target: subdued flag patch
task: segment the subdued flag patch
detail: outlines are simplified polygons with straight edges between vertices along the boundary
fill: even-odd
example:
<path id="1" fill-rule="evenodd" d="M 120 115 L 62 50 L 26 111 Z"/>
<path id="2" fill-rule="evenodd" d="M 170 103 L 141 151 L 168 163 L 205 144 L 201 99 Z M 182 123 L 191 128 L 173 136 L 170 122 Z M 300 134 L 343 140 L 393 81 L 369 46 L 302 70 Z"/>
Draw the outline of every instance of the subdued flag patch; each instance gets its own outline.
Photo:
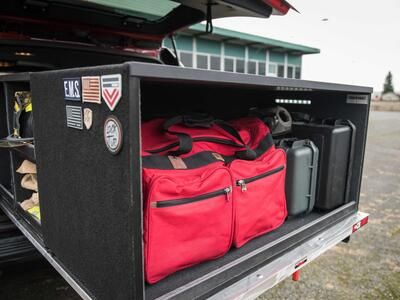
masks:
<path id="1" fill-rule="evenodd" d="M 67 126 L 69 127 L 82 130 L 83 129 L 83 125 L 82 108 L 79 106 L 68 106 L 67 104 L 66 109 Z"/>
<path id="2" fill-rule="evenodd" d="M 82 100 L 83 102 L 96 103 L 101 104 L 100 78 L 99 76 L 84 76 L 86 77 L 82 77 Z"/>

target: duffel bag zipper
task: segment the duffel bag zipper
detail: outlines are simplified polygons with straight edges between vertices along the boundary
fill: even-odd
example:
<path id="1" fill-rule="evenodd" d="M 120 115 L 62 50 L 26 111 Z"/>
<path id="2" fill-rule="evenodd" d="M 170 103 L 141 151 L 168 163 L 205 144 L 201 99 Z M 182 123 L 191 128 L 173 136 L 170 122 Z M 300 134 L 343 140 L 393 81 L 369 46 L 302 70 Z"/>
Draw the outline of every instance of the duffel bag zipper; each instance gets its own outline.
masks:
<path id="1" fill-rule="evenodd" d="M 253 177 L 248 178 L 239 180 L 236 181 L 236 185 L 241 187 L 241 191 L 243 192 L 247 191 L 247 184 L 263 178 L 266 177 L 270 176 L 283 170 L 284 168 L 284 166 L 283 165 L 279 167 L 271 170 L 262 174 L 257 175 Z"/>
<path id="2" fill-rule="evenodd" d="M 222 195 L 226 194 L 226 199 L 228 202 L 229 198 L 229 195 L 232 191 L 232 187 L 226 187 L 226 188 L 212 192 L 189 198 L 183 198 L 174 200 L 162 201 L 158 201 L 152 202 L 152 207 L 161 208 L 175 206 L 187 204 L 195 202 L 207 200 Z"/>

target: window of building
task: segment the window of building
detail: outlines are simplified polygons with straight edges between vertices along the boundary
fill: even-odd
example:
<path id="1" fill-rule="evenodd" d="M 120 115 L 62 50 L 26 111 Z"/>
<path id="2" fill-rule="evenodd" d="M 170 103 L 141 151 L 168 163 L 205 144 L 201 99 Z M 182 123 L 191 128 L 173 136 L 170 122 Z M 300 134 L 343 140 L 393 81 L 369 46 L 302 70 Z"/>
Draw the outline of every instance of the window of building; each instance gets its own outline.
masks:
<path id="1" fill-rule="evenodd" d="M 225 58 L 224 61 L 224 70 L 228 72 L 234 72 L 234 59 L 232 58 Z"/>
<path id="2" fill-rule="evenodd" d="M 197 68 L 204 69 L 208 69 L 208 56 L 206 55 L 197 54 Z"/>
<path id="3" fill-rule="evenodd" d="M 294 67 L 292 66 L 288 66 L 287 69 L 287 78 L 294 78 Z"/>
<path id="4" fill-rule="evenodd" d="M 277 75 L 279 77 L 284 77 L 284 69 L 285 69 L 284 65 L 278 65 L 277 70 L 278 70 Z"/>
<path id="5" fill-rule="evenodd" d="M 295 77 L 296 79 L 300 79 L 301 77 L 301 68 L 300 67 L 296 67 L 295 70 Z"/>
<path id="6" fill-rule="evenodd" d="M 255 61 L 248 61 L 247 66 L 247 73 L 250 74 L 257 74 L 257 62 Z"/>
<path id="7" fill-rule="evenodd" d="M 193 67 L 193 57 L 192 53 L 186 52 L 180 52 L 180 60 L 185 67 Z"/>
<path id="8" fill-rule="evenodd" d="M 258 75 L 262 75 L 265 76 L 266 74 L 266 63 L 264 62 L 258 62 Z"/>
<path id="9" fill-rule="evenodd" d="M 236 70 L 234 70 L 238 73 L 244 73 L 245 71 L 245 61 L 241 59 L 236 59 Z"/>
<path id="10" fill-rule="evenodd" d="M 277 76 L 277 64 L 271 63 L 268 66 L 268 75 L 273 76 Z"/>
<path id="11" fill-rule="evenodd" d="M 221 70 L 221 58 L 218 56 L 210 56 L 210 69 L 213 70 Z"/>

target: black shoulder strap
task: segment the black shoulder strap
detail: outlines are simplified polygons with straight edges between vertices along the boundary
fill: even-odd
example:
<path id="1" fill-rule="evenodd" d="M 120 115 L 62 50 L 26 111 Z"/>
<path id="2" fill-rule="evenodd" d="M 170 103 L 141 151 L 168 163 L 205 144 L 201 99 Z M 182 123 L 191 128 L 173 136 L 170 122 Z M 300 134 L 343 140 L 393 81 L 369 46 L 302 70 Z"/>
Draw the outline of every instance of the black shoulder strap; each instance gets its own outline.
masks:
<path id="1" fill-rule="evenodd" d="M 189 157 L 183 158 L 172 156 L 151 155 L 142 157 L 142 164 L 143 168 L 154 169 L 170 170 L 179 169 L 193 169 L 202 167 L 219 161 L 220 162 L 229 163 L 232 159 L 229 157 L 223 156 L 217 153 L 209 151 L 203 151 L 205 152 L 200 152 Z M 180 163 L 178 169 L 174 164 L 174 160 L 176 160 L 179 159 Z"/>
<path id="2" fill-rule="evenodd" d="M 192 115 L 182 115 L 171 118 L 165 121 L 162 128 L 168 133 L 176 135 L 179 139 L 179 143 L 173 143 L 165 147 L 155 150 L 146 152 L 154 154 L 165 151 L 173 147 L 179 146 L 178 150 L 169 152 L 170 155 L 177 156 L 188 153 L 192 150 L 193 141 L 203 141 L 226 144 L 226 141 L 221 141 L 211 138 L 203 137 L 199 139 L 193 138 L 189 135 L 181 132 L 171 131 L 170 129 L 173 125 L 182 124 L 188 127 L 198 127 L 209 128 L 214 124 L 218 126 L 226 132 L 232 137 L 235 138 L 234 145 L 246 148 L 235 152 L 235 157 L 239 159 L 248 160 L 254 160 L 269 149 L 273 144 L 273 142 L 271 134 L 267 135 L 257 148 L 258 149 L 252 149 L 245 143 L 237 130 L 230 124 L 222 120 L 217 120 L 206 114 L 196 114 Z M 235 144 L 237 140 L 241 144 Z"/>
<path id="3" fill-rule="evenodd" d="M 221 161 L 227 164 L 231 163 L 234 159 L 243 159 L 236 155 L 232 156 L 228 156 L 222 155 L 218 153 L 210 151 L 204 151 L 195 154 L 189 157 L 184 158 L 172 156 L 154 155 L 142 156 L 142 167 L 150 169 L 157 169 L 170 170 L 177 169 L 176 164 L 174 165 L 174 160 L 179 159 L 179 166 L 184 168 L 178 168 L 180 169 L 193 169 L 205 166 L 216 162 Z M 254 154 L 254 159 L 259 157 L 270 149 L 274 144 L 274 142 L 271 134 L 268 134 L 260 143 L 256 149 L 252 150 Z"/>
<path id="4" fill-rule="evenodd" d="M 183 122 L 183 116 L 177 116 L 167 120 L 163 125 L 163 127 L 164 131 L 170 134 L 176 135 L 178 139 L 179 143 L 178 142 L 179 148 L 175 151 L 170 151 L 169 154 L 173 156 L 177 156 L 188 153 L 192 150 L 193 144 L 192 138 L 188 134 L 174 131 L 171 131 L 170 128 L 174 125 L 179 124 Z"/>

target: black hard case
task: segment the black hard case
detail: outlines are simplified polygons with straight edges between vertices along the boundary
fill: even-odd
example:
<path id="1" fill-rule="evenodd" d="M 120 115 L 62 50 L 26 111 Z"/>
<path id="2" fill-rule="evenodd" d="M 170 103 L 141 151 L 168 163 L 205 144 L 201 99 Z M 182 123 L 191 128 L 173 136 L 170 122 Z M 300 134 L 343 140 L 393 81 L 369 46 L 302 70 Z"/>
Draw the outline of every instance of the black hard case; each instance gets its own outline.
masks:
<path id="1" fill-rule="evenodd" d="M 315 197 L 317 178 L 318 162 L 319 150 L 311 140 L 283 139 L 279 141 L 279 146 L 286 150 L 287 156 L 287 168 L 286 175 L 285 188 L 288 216 L 294 216 L 302 215 L 312 212 L 315 202 Z"/>
<path id="2" fill-rule="evenodd" d="M 355 126 L 349 121 L 339 120 L 322 121 L 321 124 L 311 123 L 294 123 L 292 129 L 294 136 L 300 138 L 309 138 L 315 143 L 320 152 L 318 176 L 317 181 L 316 199 L 315 208 L 322 210 L 330 210 L 348 202 L 353 161 L 354 141 L 356 130 Z"/>

